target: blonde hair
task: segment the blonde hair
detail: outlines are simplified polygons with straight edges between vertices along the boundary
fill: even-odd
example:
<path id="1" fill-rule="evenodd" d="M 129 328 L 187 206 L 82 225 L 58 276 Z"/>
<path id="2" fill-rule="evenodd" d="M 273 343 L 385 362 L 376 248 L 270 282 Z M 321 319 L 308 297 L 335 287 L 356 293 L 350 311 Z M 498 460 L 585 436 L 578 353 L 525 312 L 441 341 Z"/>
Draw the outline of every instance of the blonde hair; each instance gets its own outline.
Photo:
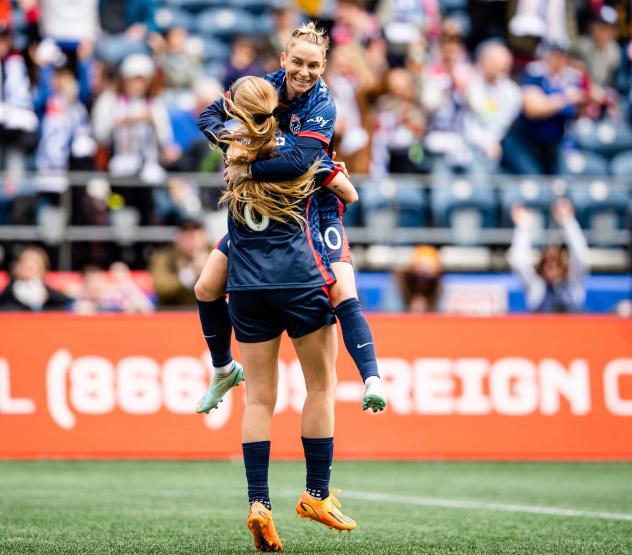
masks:
<path id="1" fill-rule="evenodd" d="M 232 88 L 227 110 L 228 114 L 242 124 L 242 128 L 221 136 L 220 141 L 229 144 L 226 160 L 228 164 L 246 164 L 258 159 L 266 159 L 274 156 L 278 126 L 274 113 L 278 105 L 277 92 L 269 82 L 257 77 L 248 76 L 239 80 Z M 321 160 L 316 160 L 305 174 L 291 181 L 281 182 L 269 182 L 247 179 L 238 185 L 229 187 L 219 201 L 227 204 L 233 218 L 241 224 L 247 225 L 244 213 L 245 206 L 249 205 L 259 216 L 282 222 L 292 220 L 302 226 L 306 221 L 300 210 L 300 203 L 312 194 L 314 186 L 314 175 Z"/>
<path id="2" fill-rule="evenodd" d="M 329 48 L 329 39 L 325 32 L 325 30 L 316 26 L 314 22 L 310 21 L 309 23 L 303 24 L 297 29 L 293 31 L 285 49 L 287 52 L 293 40 L 302 40 L 316 45 L 322 48 L 324 56 Z"/>

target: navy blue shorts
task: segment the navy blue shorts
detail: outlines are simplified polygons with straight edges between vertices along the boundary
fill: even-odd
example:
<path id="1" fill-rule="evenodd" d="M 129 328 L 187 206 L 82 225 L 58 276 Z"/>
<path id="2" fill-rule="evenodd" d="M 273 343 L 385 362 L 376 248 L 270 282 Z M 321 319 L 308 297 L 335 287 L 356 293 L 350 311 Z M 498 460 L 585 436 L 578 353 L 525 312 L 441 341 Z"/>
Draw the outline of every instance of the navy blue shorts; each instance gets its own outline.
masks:
<path id="1" fill-rule="evenodd" d="M 349 244 L 347 235 L 342 222 L 340 218 L 329 218 L 325 220 L 320 219 L 319 223 L 320 227 L 320 231 L 330 263 L 339 262 L 346 262 L 351 264 L 351 257 Z"/>
<path id="2" fill-rule="evenodd" d="M 273 289 L 238 291 L 231 292 L 228 305 L 237 340 L 246 343 L 255 343 L 267 341 L 276 338 L 285 330 L 290 338 L 299 338 L 315 331 L 326 325 L 335 324 L 335 317 L 325 287 L 303 289 Z"/>

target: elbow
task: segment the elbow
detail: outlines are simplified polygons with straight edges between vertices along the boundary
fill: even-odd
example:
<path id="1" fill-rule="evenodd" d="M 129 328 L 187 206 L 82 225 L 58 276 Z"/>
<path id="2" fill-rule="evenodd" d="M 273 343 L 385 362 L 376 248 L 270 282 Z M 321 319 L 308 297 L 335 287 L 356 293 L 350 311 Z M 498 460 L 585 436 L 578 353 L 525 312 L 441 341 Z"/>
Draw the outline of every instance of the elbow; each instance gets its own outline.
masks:
<path id="1" fill-rule="evenodd" d="M 346 198 L 344 199 L 346 204 L 349 205 L 354 204 L 358 202 L 359 198 L 357 191 L 354 188 L 354 190 L 350 192 L 345 196 Z"/>

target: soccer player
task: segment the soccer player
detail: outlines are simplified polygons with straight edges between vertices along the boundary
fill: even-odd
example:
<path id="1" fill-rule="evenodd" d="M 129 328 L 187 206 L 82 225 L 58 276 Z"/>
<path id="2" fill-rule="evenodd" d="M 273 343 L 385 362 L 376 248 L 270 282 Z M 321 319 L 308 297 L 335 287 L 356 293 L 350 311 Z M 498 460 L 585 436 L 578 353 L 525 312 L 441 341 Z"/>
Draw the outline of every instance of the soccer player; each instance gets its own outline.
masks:
<path id="1" fill-rule="evenodd" d="M 228 166 L 226 174 L 229 185 L 236 185 L 247 178 L 276 182 L 294 179 L 304 174 L 318 158 L 331 163 L 331 158 L 327 154 L 332 142 L 336 113 L 333 99 L 321 77 L 326 65 L 327 37 L 311 23 L 294 31 L 281 57 L 281 70 L 264 77 L 276 87 L 280 99 L 275 115 L 283 132 L 282 140 L 291 148 L 285 149 L 285 153 L 273 159 L 255 161 L 251 164 L 235 164 Z M 380 381 L 372 334 L 357 295 L 347 236 L 342 223 L 344 205 L 338 198 L 341 179 L 336 179 L 340 168 L 335 166 L 323 183 L 325 187 L 318 192 L 320 227 L 336 280 L 329 288 L 332 305 L 340 323 L 346 348 L 353 359 L 365 384 L 362 407 L 376 412 L 385 409 L 386 403 Z M 230 348 L 231 325 L 225 300 L 226 261 L 228 238 L 213 251 L 195 287 L 202 327 L 213 361 L 214 370 L 213 383 L 197 407 L 197 412 L 206 412 L 217 407 L 224 394 L 243 379 L 240 365 L 232 359 Z M 201 114 L 198 125 L 204 134 L 212 141 L 221 131 L 226 116 L 218 108 L 221 99 Z"/>
<path id="2" fill-rule="evenodd" d="M 242 424 L 242 443 L 250 506 L 247 522 L 258 551 L 281 551 L 282 544 L 274 526 L 268 483 L 271 420 L 276 402 L 278 375 L 278 355 L 281 332 L 286 331 L 292 340 L 304 374 L 307 393 L 301 417 L 301 432 L 306 462 L 306 490 L 296 504 L 296 514 L 339 530 L 352 530 L 357 524 L 339 510 L 340 504 L 328 489 L 333 456 L 335 364 L 337 345 L 334 316 L 324 287 L 335 280 L 320 238 L 317 208 L 318 196 L 313 193 L 313 177 L 319 165 L 317 160 L 301 177 L 281 183 L 247 180 L 228 188 L 221 199 L 229 205 L 230 254 L 228 261 L 226 290 L 231 294 L 229 310 L 243 359 L 243 368 L 248 385 Z M 272 114 L 278 103 L 276 91 L 270 83 L 257 77 L 246 77 L 235 86 L 227 103 L 232 115 L 244 127 L 219 135 L 218 141 L 228 144 L 227 159 L 228 163 L 270 156 L 287 147 L 277 134 L 277 123 Z"/>

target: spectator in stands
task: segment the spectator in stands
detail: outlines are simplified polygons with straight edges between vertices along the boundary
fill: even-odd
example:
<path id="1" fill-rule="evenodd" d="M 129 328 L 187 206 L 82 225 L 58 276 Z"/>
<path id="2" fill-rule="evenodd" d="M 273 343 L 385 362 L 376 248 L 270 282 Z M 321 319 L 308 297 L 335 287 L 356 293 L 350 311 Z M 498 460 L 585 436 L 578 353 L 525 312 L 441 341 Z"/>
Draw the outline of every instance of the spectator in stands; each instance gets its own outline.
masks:
<path id="1" fill-rule="evenodd" d="M 441 290 L 441 265 L 437 249 L 431 246 L 422 245 L 417 247 L 414 252 L 412 261 L 407 269 L 397 274 L 399 284 L 405 307 L 408 312 L 420 313 L 437 311 L 439 307 L 439 301 Z"/>
<path id="2" fill-rule="evenodd" d="M 259 75 L 263 73 L 263 67 L 258 58 L 258 51 L 252 39 L 248 37 L 237 37 L 233 42 L 231 54 L 226 69 L 224 80 L 224 85 L 225 89 L 229 88 L 233 82 L 243 76 L 250 75 Z"/>
<path id="3" fill-rule="evenodd" d="M 89 116 L 85 106 L 79 102 L 77 81 L 71 69 L 67 66 L 54 68 L 50 93 L 42 117 L 40 137 L 36 157 L 36 168 L 43 174 L 37 177 L 38 192 L 61 193 L 68 187 L 67 173 L 71 166 L 71 159 L 88 161 L 81 169 L 91 169 L 91 159 L 97 147 L 91 136 Z"/>
<path id="4" fill-rule="evenodd" d="M 381 36 L 381 29 L 379 21 L 376 16 L 367 9 L 367 2 L 364 0 L 338 0 L 334 20 L 334 26 L 331 32 L 331 35 L 334 45 L 346 44 L 352 42 L 360 45 L 365 46 L 369 40 Z"/>
<path id="5" fill-rule="evenodd" d="M 143 54 L 133 54 L 125 59 L 120 69 L 122 80 L 117 91 L 105 91 L 97 100 L 93 109 L 93 129 L 96 140 L 105 148 L 111 148 L 111 157 L 108 164 L 108 170 L 114 176 L 138 176 L 144 183 L 159 184 L 167 177 L 163 165 L 169 165 L 179 158 L 181 154 L 180 148 L 175 145 L 170 120 L 166 107 L 158 95 L 154 83 L 155 67 L 151 58 Z M 154 218 L 151 197 L 151 191 L 147 188 L 125 188 L 120 191 L 127 203 L 141 210 L 143 224 L 150 223 Z"/>
<path id="6" fill-rule="evenodd" d="M 6 311 L 17 310 L 39 311 L 44 310 L 64 310 L 70 307 L 73 299 L 47 285 L 44 280 L 49 269 L 49 258 L 45 251 L 37 246 L 27 246 L 19 255 L 12 268 L 10 282 L 0 295 L 0 310 Z"/>
<path id="7" fill-rule="evenodd" d="M 299 11 L 291 7 L 291 0 L 275 0 L 273 7 L 274 29 L 267 35 L 266 40 L 268 53 L 277 61 L 279 53 L 284 50 L 293 31 L 300 26 L 300 21 L 301 15 Z M 278 68 L 274 67 L 272 71 Z"/>
<path id="8" fill-rule="evenodd" d="M 378 18 L 384 30 L 385 35 L 391 44 L 408 44 L 418 39 L 422 30 L 425 37 L 430 43 L 439 37 L 441 22 L 439 0 L 419 0 L 415 1 L 405 0 L 379 0 L 375 9 Z"/>
<path id="9" fill-rule="evenodd" d="M 376 127 L 372 139 L 372 149 L 371 172 L 375 175 L 382 175 L 387 172 L 396 173 L 407 173 L 419 171 L 418 163 L 423 158 L 422 139 L 426 126 L 426 120 L 419 101 L 419 94 L 412 75 L 407 69 L 401 68 L 390 69 L 386 77 L 387 93 L 378 99 L 376 107 Z"/>
<path id="10" fill-rule="evenodd" d="M 198 117 L 204 109 L 223 95 L 224 91 L 221 83 L 214 78 L 199 76 L 196 80 L 193 87 L 193 106 L 181 107 L 171 106 L 169 111 L 175 142 L 179 147 L 182 154 L 168 166 L 169 171 L 199 172 L 212 172 L 218 169 L 222 160 L 222 156 L 218 149 L 209 149 L 207 138 L 200 134 L 197 124 Z"/>
<path id="11" fill-rule="evenodd" d="M 173 26 L 164 31 L 165 38 L 164 49 L 159 57 L 160 66 L 164 74 L 164 82 L 166 89 L 174 91 L 185 91 L 192 88 L 200 70 L 200 58 L 199 54 L 192 52 L 188 45 L 188 41 L 189 37 L 186 28 L 179 26 Z"/>
<path id="12" fill-rule="evenodd" d="M 515 122 L 503 143 L 504 163 L 509 171 L 519 174 L 555 174 L 560 172 L 560 158 L 567 125 L 578 113 L 578 107 L 587 100 L 585 91 L 581 89 L 582 84 L 579 72 L 569 66 L 569 43 L 564 43 L 546 45 L 543 59 L 528 65 L 522 80 L 523 99 L 521 116 Z"/>
<path id="13" fill-rule="evenodd" d="M 129 268 L 123 262 L 116 262 L 110 266 L 109 275 L 98 266 L 87 266 L 83 271 L 83 282 L 80 290 L 73 305 L 73 311 L 82 314 L 93 314 L 107 312 L 146 313 L 154 311 L 154 307 L 150 300 L 136 284 L 131 275 Z"/>
<path id="14" fill-rule="evenodd" d="M 38 121 L 34 112 L 29 80 L 24 59 L 13 47 L 10 27 L 0 22 L 0 170 L 3 170 L 3 185 L 0 189 L 0 224 L 7 223 L 11 218 L 10 213 L 14 198 L 23 184 L 23 177 L 26 164 L 25 157 L 27 152 L 35 147 Z"/>
<path id="15" fill-rule="evenodd" d="M 428 115 L 428 131 L 425 141 L 425 149 L 433 155 L 433 171 L 443 173 L 454 167 L 463 167 L 470 163 L 471 157 L 463 139 L 463 120 L 465 105 L 465 91 L 472 74 L 472 68 L 468 61 L 464 43 L 457 29 L 453 30 L 444 23 L 444 30 L 439 48 L 439 54 L 425 69 L 422 78 L 422 104 Z"/>
<path id="16" fill-rule="evenodd" d="M 33 60 L 37 67 L 37 85 L 34 91 L 34 103 L 37 114 L 41 119 L 52 94 L 56 94 L 53 88 L 54 75 L 57 68 L 65 67 L 72 74 L 76 77 L 78 84 L 78 100 L 87 107 L 92 103 L 92 74 L 95 61 L 93 57 L 93 44 L 89 41 L 85 41 L 79 44 L 72 56 L 68 55 L 55 43 L 49 39 L 40 42 L 35 51 Z"/>
<path id="17" fill-rule="evenodd" d="M 368 129 L 372 129 L 369 106 L 372 96 L 377 92 L 378 80 L 369 65 L 362 48 L 356 44 L 352 43 L 336 47 L 331 53 L 326 80 L 333 95 L 337 108 L 335 149 L 339 155 L 344 160 L 349 171 L 366 173 L 369 169 L 370 155 L 369 134 Z"/>
<path id="18" fill-rule="evenodd" d="M 513 0 L 508 7 L 510 39 L 510 44 L 514 52 L 526 53 L 539 43 L 536 41 L 552 44 L 566 44 L 571 43 L 575 40 L 577 33 L 577 22 L 576 1 L 570 0 Z"/>
<path id="19" fill-rule="evenodd" d="M 541 250 L 540 259 L 534 269 L 532 258 L 532 234 L 533 220 L 531 212 L 521 205 L 513 206 L 512 215 L 515 226 L 509 261 L 514 272 L 519 275 L 524 285 L 527 305 L 530 311 L 552 313 L 575 312 L 581 311 L 585 300 L 585 290 L 583 281 L 588 268 L 588 247 L 584 236 L 574 215 L 572 204 L 566 199 L 561 199 L 554 203 L 551 209 L 554 218 L 562 230 L 569 253 L 562 246 L 550 245 Z"/>
<path id="20" fill-rule="evenodd" d="M 464 90 L 467 104 L 464 120 L 464 135 L 473 152 L 473 164 L 485 171 L 493 171 L 498 167 L 502 154 L 501 143 L 506 133 L 521 110 L 521 91 L 517 84 L 509 78 L 512 62 L 511 52 L 502 44 L 493 40 L 479 45 L 476 69 Z"/>
<path id="21" fill-rule="evenodd" d="M 163 103 L 152 88 L 155 68 L 152 58 L 142 54 L 134 54 L 125 59 L 120 69 L 122 81 L 117 92 L 106 91 L 98 98 L 93 110 L 93 123 L 95 136 L 101 145 L 113 147 L 108 169 L 115 176 L 140 175 L 141 180 L 152 183 L 162 182 L 165 173 L 160 164 L 161 160 L 171 162 L 173 158 L 173 136 L 168 114 Z"/>
<path id="22" fill-rule="evenodd" d="M 99 10 L 101 25 L 105 35 L 99 41 L 97 52 L 97 56 L 113 66 L 120 64 L 125 58 L 132 54 L 144 53 L 148 54 L 150 49 L 158 49 L 162 43 L 154 17 L 156 6 L 156 0 L 99 0 Z"/>
<path id="23" fill-rule="evenodd" d="M 589 26 L 589 35 L 580 37 L 577 42 L 577 50 L 587 65 L 587 69 L 594 83 L 602 87 L 615 87 L 615 76 L 621 64 L 621 50 L 616 40 L 618 19 L 616 11 L 611 7 L 604 5 L 594 17 Z"/>
<path id="24" fill-rule="evenodd" d="M 194 290 L 194 286 L 204 266 L 209 254 L 209 247 L 207 237 L 203 227 L 197 220 L 186 220 L 180 224 L 178 233 L 174 244 L 164 249 L 155 251 L 151 257 L 149 269 L 154 283 L 154 288 L 160 307 L 190 306 L 195 305 L 196 301 Z"/>
<path id="25" fill-rule="evenodd" d="M 38 13 L 40 34 L 44 41 L 51 41 L 64 52 L 66 56 L 71 58 L 70 63 L 74 64 L 80 45 L 90 43 L 100 35 L 101 30 L 99 21 L 98 0 L 89 0 L 69 2 L 68 0 L 40 0 Z"/>

